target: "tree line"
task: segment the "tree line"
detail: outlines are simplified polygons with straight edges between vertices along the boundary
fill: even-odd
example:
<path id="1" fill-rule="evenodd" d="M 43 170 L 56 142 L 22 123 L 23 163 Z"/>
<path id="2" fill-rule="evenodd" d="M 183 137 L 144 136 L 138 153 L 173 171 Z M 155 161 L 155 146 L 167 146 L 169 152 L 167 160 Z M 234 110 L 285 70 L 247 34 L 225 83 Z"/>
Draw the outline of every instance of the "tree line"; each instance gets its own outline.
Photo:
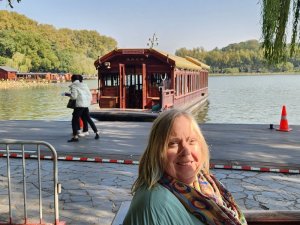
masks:
<path id="1" fill-rule="evenodd" d="M 220 49 L 216 48 L 210 51 L 206 51 L 200 47 L 191 49 L 181 48 L 177 50 L 175 54 L 178 56 L 190 56 L 199 60 L 209 65 L 211 68 L 210 72 L 223 74 L 224 73 L 265 73 L 288 72 L 300 72 L 300 55 L 298 50 L 293 57 L 286 58 L 286 60 L 276 64 L 271 64 L 265 59 L 264 55 L 264 51 L 262 47 L 262 43 L 257 40 L 250 40 L 244 42 L 231 44 L 225 47 Z"/>
<path id="2" fill-rule="evenodd" d="M 117 41 L 113 38 L 101 35 L 97 31 L 62 29 L 57 29 L 51 25 L 41 24 L 22 15 L 14 12 L 9 12 L 5 10 L 0 10 L 0 65 L 4 65 L 12 67 L 22 72 L 69 72 L 79 74 L 95 74 L 96 72 L 94 65 L 94 60 L 117 47 Z"/>
<path id="3" fill-rule="evenodd" d="M 100 55 L 100 57 L 117 47 L 117 41 L 113 38 L 101 35 L 97 31 L 62 29 L 57 29 L 51 25 L 41 24 L 24 16 L 14 12 L 9 12 L 3 9 L 0 13 L 0 65 L 6 65 L 17 69 L 21 72 L 70 72 L 76 74 L 95 74 L 94 62 Z M 250 40 L 244 42 L 231 44 L 221 49 L 216 48 L 210 51 L 207 51 L 201 47 L 191 49 L 183 48 L 176 50 L 175 54 L 179 56 L 190 56 L 199 60 L 207 64 L 211 67 L 211 73 L 262 73 L 285 72 L 300 72 L 300 52 L 295 50 L 295 54 L 284 61 L 276 64 L 269 64 L 264 56 L 264 51 L 260 42 L 256 40 Z"/>
<path id="4" fill-rule="evenodd" d="M 300 0 L 296 0 L 292 1 L 288 0 L 260 0 L 261 8 L 262 30 L 262 42 L 261 46 L 263 50 L 264 57 L 268 62 L 270 64 L 279 64 L 278 66 L 280 67 L 280 62 L 287 62 L 288 54 L 290 52 L 290 58 L 297 58 L 297 52 L 299 52 L 299 47 L 300 43 L 299 34 L 300 26 L 298 25 L 300 21 Z M 288 23 L 290 18 L 292 19 L 291 36 L 290 34 L 291 39 L 290 44 L 287 44 L 288 28 Z M 295 63 L 294 59 L 290 59 L 290 64 L 281 64 L 283 66 L 290 66 Z M 12 0 L 7 0 L 9 6 L 13 8 Z M 181 49 L 178 51 L 184 51 L 187 49 Z M 16 0 L 18 3 L 22 0 Z M 296 71 L 298 71 L 298 67 L 296 67 Z M 199 51 L 196 48 L 195 51 Z"/>

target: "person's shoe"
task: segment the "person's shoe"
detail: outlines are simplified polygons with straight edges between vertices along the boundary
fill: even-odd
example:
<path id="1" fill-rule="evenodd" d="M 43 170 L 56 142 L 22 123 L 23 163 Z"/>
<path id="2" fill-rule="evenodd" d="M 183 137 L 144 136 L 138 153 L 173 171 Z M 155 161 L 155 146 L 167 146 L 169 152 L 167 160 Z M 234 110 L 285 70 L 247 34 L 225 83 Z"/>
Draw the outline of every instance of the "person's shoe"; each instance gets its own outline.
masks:
<path id="1" fill-rule="evenodd" d="M 81 137 L 88 136 L 89 134 L 88 130 L 87 132 L 84 132 L 78 133 L 78 136 Z"/>
<path id="2" fill-rule="evenodd" d="M 69 141 L 68 139 L 68 142 L 78 142 L 79 141 L 78 136 L 76 136 L 72 137 Z"/>
<path id="3" fill-rule="evenodd" d="M 99 133 L 100 132 L 96 132 L 96 134 L 95 139 L 99 139 L 100 138 Z"/>

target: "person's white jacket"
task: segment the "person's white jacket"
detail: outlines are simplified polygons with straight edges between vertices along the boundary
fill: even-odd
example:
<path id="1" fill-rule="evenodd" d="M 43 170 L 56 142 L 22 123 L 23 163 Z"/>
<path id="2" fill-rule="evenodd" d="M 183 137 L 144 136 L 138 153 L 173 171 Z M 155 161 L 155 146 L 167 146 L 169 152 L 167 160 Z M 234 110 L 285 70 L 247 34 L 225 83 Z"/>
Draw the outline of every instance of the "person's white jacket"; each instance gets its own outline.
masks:
<path id="1" fill-rule="evenodd" d="M 92 97 L 91 93 L 88 87 L 85 83 L 81 83 L 79 80 L 75 80 L 69 87 L 70 87 L 71 96 L 71 99 L 75 99 L 76 101 L 76 107 L 89 107 L 91 103 Z"/>

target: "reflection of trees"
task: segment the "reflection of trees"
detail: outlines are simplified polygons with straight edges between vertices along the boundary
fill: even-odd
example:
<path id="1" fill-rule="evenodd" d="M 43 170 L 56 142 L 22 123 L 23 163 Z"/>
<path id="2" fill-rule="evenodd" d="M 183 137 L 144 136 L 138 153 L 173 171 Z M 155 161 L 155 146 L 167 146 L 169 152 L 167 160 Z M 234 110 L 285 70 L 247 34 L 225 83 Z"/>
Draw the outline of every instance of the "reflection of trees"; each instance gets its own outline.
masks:
<path id="1" fill-rule="evenodd" d="M 197 111 L 194 111 L 193 114 L 195 117 L 198 123 L 204 123 L 208 121 L 208 113 L 209 105 L 209 101 L 206 101 L 202 106 L 197 109 Z"/>

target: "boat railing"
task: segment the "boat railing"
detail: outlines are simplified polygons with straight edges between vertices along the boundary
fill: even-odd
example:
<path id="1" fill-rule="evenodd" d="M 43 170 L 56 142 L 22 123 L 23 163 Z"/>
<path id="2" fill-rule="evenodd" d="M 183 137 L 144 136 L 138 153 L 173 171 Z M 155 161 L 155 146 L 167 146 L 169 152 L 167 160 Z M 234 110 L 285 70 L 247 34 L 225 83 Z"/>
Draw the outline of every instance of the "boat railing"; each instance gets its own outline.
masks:
<path id="1" fill-rule="evenodd" d="M 92 95 L 92 99 L 91 104 L 98 104 L 99 100 L 99 93 L 98 89 L 90 89 Z"/>
<path id="2" fill-rule="evenodd" d="M 171 108 L 174 104 L 174 96 L 175 92 L 174 89 L 164 89 L 166 90 L 162 90 L 162 108 L 164 109 Z"/>

